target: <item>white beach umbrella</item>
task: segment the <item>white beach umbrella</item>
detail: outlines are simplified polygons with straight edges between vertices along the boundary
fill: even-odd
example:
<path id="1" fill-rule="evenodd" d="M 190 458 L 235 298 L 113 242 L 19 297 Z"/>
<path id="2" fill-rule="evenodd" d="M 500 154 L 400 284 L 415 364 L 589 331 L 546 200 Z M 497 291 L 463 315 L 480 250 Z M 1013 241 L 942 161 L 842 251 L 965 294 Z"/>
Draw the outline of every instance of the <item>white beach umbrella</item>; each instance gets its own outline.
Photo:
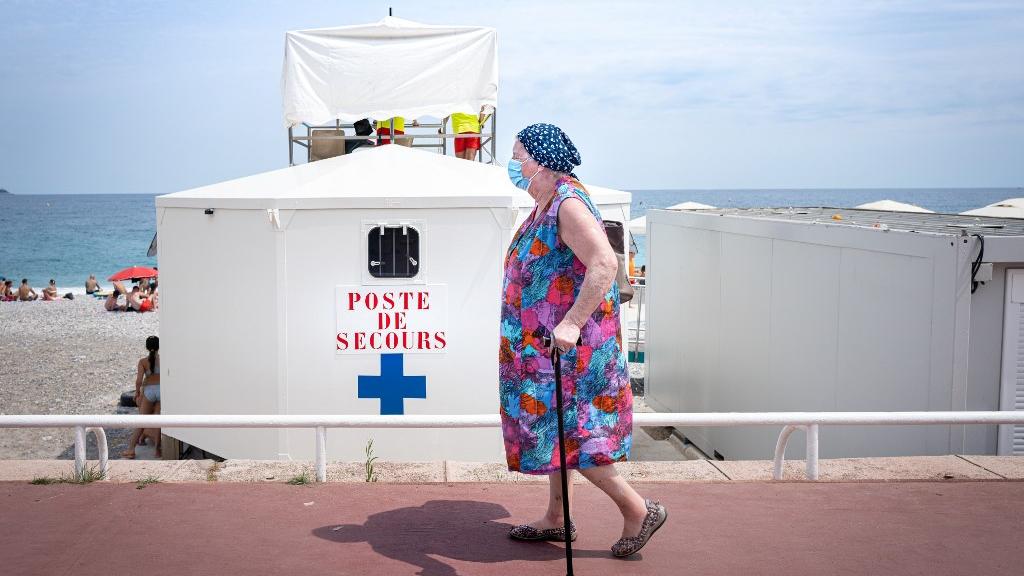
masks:
<path id="1" fill-rule="evenodd" d="M 667 207 L 668 210 L 697 210 L 716 209 L 713 206 L 697 202 L 687 201 Z M 629 226 L 630 232 L 635 236 L 646 235 L 646 216 L 641 216 L 630 221 Z"/>
<path id="2" fill-rule="evenodd" d="M 858 205 L 854 208 L 860 209 L 882 211 L 908 212 L 925 213 L 933 213 L 933 211 L 914 205 L 886 199 Z"/>
<path id="3" fill-rule="evenodd" d="M 679 203 L 672 206 L 668 207 L 668 209 L 673 210 L 698 210 L 715 209 L 715 207 L 713 206 L 697 202 L 689 201 Z"/>
<path id="4" fill-rule="evenodd" d="M 646 235 L 646 216 L 642 216 L 637 218 L 630 220 L 629 225 L 629 229 L 630 233 L 636 236 Z"/>
<path id="5" fill-rule="evenodd" d="M 982 216 L 1010 218 L 1024 218 L 1024 198 L 1011 198 L 980 208 L 963 212 L 962 215 Z"/>

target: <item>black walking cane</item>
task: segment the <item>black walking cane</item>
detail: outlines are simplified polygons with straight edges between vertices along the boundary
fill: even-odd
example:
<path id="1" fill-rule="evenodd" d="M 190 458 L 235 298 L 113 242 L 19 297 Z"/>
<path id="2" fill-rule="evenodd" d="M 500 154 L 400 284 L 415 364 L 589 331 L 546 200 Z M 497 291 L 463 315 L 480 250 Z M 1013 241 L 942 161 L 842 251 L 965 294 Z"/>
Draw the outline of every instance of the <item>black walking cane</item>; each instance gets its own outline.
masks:
<path id="1" fill-rule="evenodd" d="M 566 561 L 566 576 L 573 576 L 571 527 L 570 508 L 568 494 L 568 478 L 566 458 L 564 424 L 564 416 L 560 361 L 560 350 L 555 346 L 552 338 L 544 337 L 542 341 L 545 346 L 551 348 L 551 360 L 554 367 L 556 387 L 556 407 L 558 419 L 558 426 L 560 461 L 560 471 L 563 509 Z M 576 344 L 582 344 L 580 339 Z"/>

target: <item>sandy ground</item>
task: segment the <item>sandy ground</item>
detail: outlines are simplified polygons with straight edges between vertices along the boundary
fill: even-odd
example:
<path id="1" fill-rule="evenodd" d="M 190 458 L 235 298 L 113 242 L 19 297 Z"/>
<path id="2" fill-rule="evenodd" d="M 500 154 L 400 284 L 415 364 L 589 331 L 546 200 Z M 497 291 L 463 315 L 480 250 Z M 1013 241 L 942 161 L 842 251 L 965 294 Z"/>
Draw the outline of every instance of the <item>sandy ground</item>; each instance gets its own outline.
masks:
<path id="1" fill-rule="evenodd" d="M 159 334 L 159 313 L 116 313 L 104 311 L 102 300 L 81 295 L 72 300 L 0 303 L 0 414 L 70 414 L 137 413 L 136 409 L 118 408 L 118 402 L 121 392 L 133 389 L 137 361 L 146 354 L 144 343 L 147 336 Z M 0 429 L 0 459 L 28 459 L 73 458 L 73 432 L 67 429 Z M 111 454 L 114 458 L 126 447 L 127 430 L 107 430 Z"/>

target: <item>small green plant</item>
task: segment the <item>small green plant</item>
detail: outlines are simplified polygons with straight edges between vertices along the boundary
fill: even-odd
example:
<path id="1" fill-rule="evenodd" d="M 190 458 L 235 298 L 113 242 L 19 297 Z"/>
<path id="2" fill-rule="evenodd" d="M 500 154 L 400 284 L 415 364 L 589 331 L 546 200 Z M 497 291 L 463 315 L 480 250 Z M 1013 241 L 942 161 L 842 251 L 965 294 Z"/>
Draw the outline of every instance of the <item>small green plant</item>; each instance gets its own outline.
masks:
<path id="1" fill-rule="evenodd" d="M 298 475 L 293 477 L 287 481 L 288 484 L 293 485 L 307 485 L 313 483 L 313 479 L 305 469 Z"/>
<path id="2" fill-rule="evenodd" d="M 220 463 L 215 461 L 211 465 L 207 470 L 207 474 L 206 478 L 208 482 L 214 482 L 218 481 L 218 472 L 220 469 Z"/>
<path id="3" fill-rule="evenodd" d="M 88 484 L 106 478 L 96 465 L 85 467 L 80 475 L 75 472 L 62 474 L 58 477 L 36 477 L 29 482 L 34 485 L 67 484 Z"/>
<path id="4" fill-rule="evenodd" d="M 145 478 L 140 480 L 136 484 L 136 489 L 140 490 L 151 484 L 159 483 L 161 481 L 157 477 L 153 476 L 149 476 Z"/>
<path id="5" fill-rule="evenodd" d="M 83 470 L 81 474 L 75 473 L 69 477 L 67 483 L 84 484 L 88 484 L 99 480 L 103 480 L 105 476 L 103 472 L 96 466 L 86 466 Z"/>
<path id="6" fill-rule="evenodd" d="M 374 470 L 374 461 L 378 459 L 373 454 L 373 439 L 371 438 L 368 442 L 365 451 L 366 458 L 365 461 L 366 482 L 378 482 L 378 477 Z"/>

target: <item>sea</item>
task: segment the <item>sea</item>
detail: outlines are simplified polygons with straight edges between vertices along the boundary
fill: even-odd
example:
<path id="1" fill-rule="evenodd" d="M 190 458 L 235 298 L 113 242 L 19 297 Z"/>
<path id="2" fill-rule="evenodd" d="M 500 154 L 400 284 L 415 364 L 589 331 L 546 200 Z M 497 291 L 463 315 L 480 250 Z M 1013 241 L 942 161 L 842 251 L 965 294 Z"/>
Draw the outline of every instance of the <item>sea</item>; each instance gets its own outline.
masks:
<path id="1" fill-rule="evenodd" d="M 14 279 L 16 285 L 24 277 L 38 290 L 54 278 L 61 292 L 84 292 L 85 279 L 92 273 L 106 286 L 106 278 L 128 266 L 158 266 L 157 258 L 145 256 L 156 230 L 154 195 L 32 195 L 0 194 L 0 276 Z M 1008 198 L 1024 196 L 1024 190 L 1017 188 L 944 189 L 852 189 L 634 190 L 630 217 L 641 217 L 649 209 L 666 207 L 685 201 L 694 201 L 718 207 L 803 207 L 807 206 L 848 207 L 877 200 L 888 199 L 917 205 L 936 212 L 957 213 L 990 204 Z M 644 238 L 637 237 L 637 266 L 645 263 Z"/>

